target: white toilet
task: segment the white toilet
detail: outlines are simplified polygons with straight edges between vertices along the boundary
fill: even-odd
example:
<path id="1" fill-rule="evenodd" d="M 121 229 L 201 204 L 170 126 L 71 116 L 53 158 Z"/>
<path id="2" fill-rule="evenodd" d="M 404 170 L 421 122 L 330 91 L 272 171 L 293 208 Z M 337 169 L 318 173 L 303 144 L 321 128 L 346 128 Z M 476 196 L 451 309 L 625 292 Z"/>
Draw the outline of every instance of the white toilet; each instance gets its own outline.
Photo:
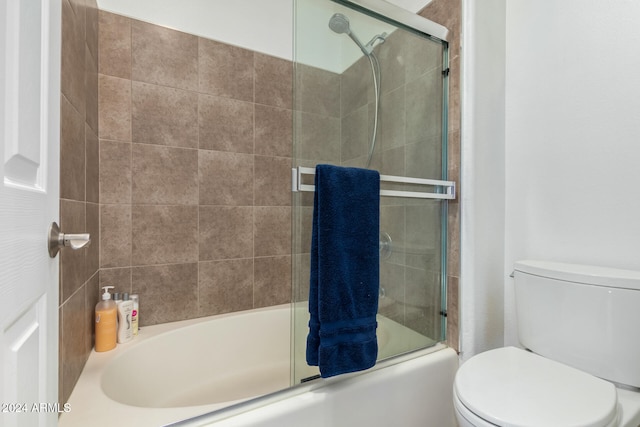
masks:
<path id="1" fill-rule="evenodd" d="M 460 427 L 499 426 L 503 427 L 546 426 L 569 427 L 640 427 L 640 272 L 538 261 L 522 261 L 515 264 L 515 298 L 519 341 L 529 351 L 514 347 L 499 348 L 476 355 L 464 363 L 457 372 L 454 385 L 454 406 Z"/>

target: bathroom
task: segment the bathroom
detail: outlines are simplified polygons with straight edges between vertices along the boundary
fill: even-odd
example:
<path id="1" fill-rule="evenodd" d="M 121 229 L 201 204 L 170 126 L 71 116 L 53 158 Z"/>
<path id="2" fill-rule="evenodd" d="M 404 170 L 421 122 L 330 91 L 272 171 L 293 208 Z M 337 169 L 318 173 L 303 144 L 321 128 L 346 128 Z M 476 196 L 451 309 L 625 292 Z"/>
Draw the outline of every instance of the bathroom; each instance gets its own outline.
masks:
<path id="1" fill-rule="evenodd" d="M 633 48 L 640 35 L 632 18 L 638 15 L 637 5 L 584 4 L 580 2 L 482 2 L 443 2 L 443 7 L 432 1 L 433 20 L 452 29 L 460 23 L 462 47 L 458 57 L 451 55 L 452 74 L 460 76 L 462 89 L 457 107 L 452 77 L 451 104 L 460 111 L 460 122 L 449 121 L 450 148 L 455 150 L 455 140 L 460 139 L 460 152 L 451 151 L 451 157 L 461 156 L 459 178 L 456 162 L 450 163 L 450 179 L 459 181 L 459 195 L 460 213 L 450 209 L 449 231 L 451 251 L 459 254 L 460 265 L 449 265 L 448 345 L 461 351 L 461 360 L 488 349 L 516 343 L 511 274 L 515 260 L 526 258 L 550 259 L 630 269 L 640 268 L 635 246 L 640 230 L 635 225 L 640 204 L 631 196 L 636 178 L 634 136 L 638 134 L 637 101 L 627 95 L 639 90 L 635 72 L 639 60 Z M 98 104 L 97 93 L 87 91 L 85 100 L 78 82 L 99 85 L 98 73 L 84 73 L 62 81 L 62 91 L 77 111 L 87 111 L 85 128 L 62 140 L 63 172 L 72 176 L 61 183 L 61 221 L 66 229 L 84 229 L 96 237 L 104 231 L 99 221 L 101 207 L 96 163 L 102 154 L 98 141 L 97 116 Z M 60 300 L 61 352 L 59 396 L 68 396 L 90 350 L 88 335 L 70 334 L 64 325 L 89 324 L 90 312 L 103 274 L 98 246 L 93 244 L 85 254 L 62 251 Z M 97 70 L 96 9 L 74 2 L 62 1 L 64 13 L 86 14 L 88 25 L 77 23 L 70 37 L 95 33 L 72 48 L 77 56 L 62 57 L 63 75 L 69 76 L 86 66 L 77 62 L 80 56 L 88 68 Z M 65 150 L 65 144 L 86 144 L 80 152 L 73 148 Z M 75 173 L 86 169 L 85 181 Z M 457 247 L 456 227 L 461 223 Z M 284 250 L 272 256 L 286 257 Z M 610 196 L 594 198 L 606 191 Z M 62 111 L 70 107 L 63 102 Z"/>

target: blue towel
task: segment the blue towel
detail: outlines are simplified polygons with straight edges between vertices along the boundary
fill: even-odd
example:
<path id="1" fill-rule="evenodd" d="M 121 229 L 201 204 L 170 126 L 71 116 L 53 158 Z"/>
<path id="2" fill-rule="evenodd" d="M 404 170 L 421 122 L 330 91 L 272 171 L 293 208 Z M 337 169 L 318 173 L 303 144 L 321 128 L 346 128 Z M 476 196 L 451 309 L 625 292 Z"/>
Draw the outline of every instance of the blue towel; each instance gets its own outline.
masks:
<path id="1" fill-rule="evenodd" d="M 310 317 L 306 359 L 309 365 L 319 366 L 322 378 L 367 369 L 375 365 L 378 349 L 376 334 L 379 287 L 379 223 L 380 179 L 377 171 L 328 165 L 316 165 L 311 258 L 309 307 Z"/>

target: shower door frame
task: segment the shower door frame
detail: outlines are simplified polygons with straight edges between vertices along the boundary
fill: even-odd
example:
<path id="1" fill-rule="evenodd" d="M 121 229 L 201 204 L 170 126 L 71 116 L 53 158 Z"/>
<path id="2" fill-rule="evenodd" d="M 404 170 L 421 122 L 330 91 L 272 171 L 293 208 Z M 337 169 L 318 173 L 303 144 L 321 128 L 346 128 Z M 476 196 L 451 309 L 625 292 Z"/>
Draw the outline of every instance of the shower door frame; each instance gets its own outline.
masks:
<path id="1" fill-rule="evenodd" d="M 448 113 L 449 79 L 450 66 L 449 61 L 449 30 L 443 26 L 392 4 L 375 0 L 330 0 L 330 1 L 401 29 L 425 39 L 433 41 L 442 45 L 442 77 L 441 148 L 441 182 L 447 182 L 448 176 Z M 448 225 L 448 204 L 447 199 L 455 198 L 455 189 L 453 197 L 436 197 L 440 199 L 440 248 L 441 252 L 440 261 L 440 331 L 439 342 L 446 341 L 447 331 L 447 273 L 448 239 L 447 229 Z M 298 225 L 296 224 L 297 214 L 292 215 L 292 270 L 293 287 L 292 292 L 292 332 L 291 359 L 292 371 L 291 376 L 292 386 L 296 384 L 295 349 L 294 341 L 296 322 L 296 305 L 298 300 L 296 295 L 300 281 L 296 259 L 295 241 Z M 295 164 L 292 173 L 292 191 L 297 192 L 302 184 L 298 169 Z M 294 71 L 297 63 L 296 54 L 296 22 L 297 13 L 294 8 L 294 43 L 293 47 Z M 434 189 L 434 192 L 448 192 L 443 187 Z M 294 114 L 294 148 L 296 143 L 295 118 Z M 293 160 L 299 160 L 294 153 Z M 292 206 L 296 206 L 294 198 Z M 401 354 L 392 357 L 397 357 Z"/>

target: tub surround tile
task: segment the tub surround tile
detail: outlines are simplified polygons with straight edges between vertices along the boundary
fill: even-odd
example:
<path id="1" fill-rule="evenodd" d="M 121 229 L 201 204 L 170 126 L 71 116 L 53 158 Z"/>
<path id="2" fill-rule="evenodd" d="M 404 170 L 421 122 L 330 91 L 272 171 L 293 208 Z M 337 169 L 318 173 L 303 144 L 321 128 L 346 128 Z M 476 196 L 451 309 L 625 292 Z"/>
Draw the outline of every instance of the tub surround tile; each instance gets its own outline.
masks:
<path id="1" fill-rule="evenodd" d="M 255 154 L 285 157 L 292 157 L 292 151 L 293 135 L 292 128 L 293 119 L 292 110 L 255 104 Z"/>
<path id="2" fill-rule="evenodd" d="M 100 140 L 100 168 L 99 172 L 100 176 L 100 203 L 105 204 L 131 204 L 131 191 L 132 175 L 131 168 L 132 144 L 116 141 Z"/>
<path id="3" fill-rule="evenodd" d="M 240 153 L 253 153 L 254 147 L 254 107 L 252 103 L 219 97 L 200 94 L 198 103 L 199 109 L 198 127 L 199 131 L 199 149 L 226 151 Z"/>
<path id="4" fill-rule="evenodd" d="M 76 251 L 60 251 L 61 264 L 60 273 L 60 303 L 64 302 L 82 286 L 86 280 L 86 262 L 85 258 L 88 248 L 84 248 Z M 85 203 L 81 202 L 65 200 L 60 201 L 60 229 L 72 233 L 86 233 L 86 222 Z"/>
<path id="5" fill-rule="evenodd" d="M 132 20 L 131 29 L 131 49 L 132 53 L 131 74 L 133 80 L 193 91 L 198 90 L 198 37 L 160 26 L 143 22 L 136 20 Z"/>
<path id="6" fill-rule="evenodd" d="M 61 4 L 62 10 L 62 45 L 61 108 L 60 187 L 61 193 L 59 222 L 62 229 L 72 233 L 88 232 L 93 240 L 92 244 L 78 251 L 61 251 L 60 256 L 59 351 L 59 371 L 58 390 L 60 403 L 66 402 L 80 374 L 93 344 L 93 310 L 96 302 L 100 244 L 99 208 L 99 143 L 98 136 L 99 120 L 98 31 L 98 8 L 95 0 L 63 0 Z"/>
<path id="7" fill-rule="evenodd" d="M 340 142 L 341 128 L 341 119 L 332 117 L 302 112 L 294 112 L 297 116 L 295 122 L 298 127 L 296 130 L 298 141 L 293 149 L 295 150 L 294 157 L 301 159 L 307 159 L 322 163 L 323 162 L 335 164 L 339 164 L 341 152 Z"/>
<path id="8" fill-rule="evenodd" d="M 85 345 L 84 349 L 87 359 L 90 354 L 95 344 L 95 306 L 98 301 L 100 301 L 99 283 L 100 277 L 98 272 L 96 271 L 86 283 L 84 287 L 85 303 L 85 307 L 84 312 L 85 318 L 83 322 L 85 326 L 84 332 L 86 337 L 84 338 Z"/>
<path id="9" fill-rule="evenodd" d="M 197 317 L 198 303 L 198 263 L 187 263 L 185 264 L 158 265 L 132 268 L 132 290 L 140 296 L 139 308 L 140 312 L 140 327 Z"/>
<path id="10" fill-rule="evenodd" d="M 253 308 L 253 285 L 254 281 L 253 268 L 253 258 L 217 261 L 199 262 L 199 282 L 198 315 L 205 316 L 249 309 Z"/>
<path id="11" fill-rule="evenodd" d="M 291 207 L 264 207 L 256 206 L 254 209 L 254 256 L 258 257 L 267 256 L 286 255 L 291 254 Z"/>
<path id="12" fill-rule="evenodd" d="M 86 184 L 85 193 L 87 202 L 99 203 L 99 182 L 100 178 L 99 173 L 100 164 L 99 159 L 99 140 L 97 135 L 89 125 L 85 125 L 85 178 Z"/>
<path id="13" fill-rule="evenodd" d="M 132 226 L 131 205 L 112 205 L 102 204 L 100 207 L 100 268 L 121 267 L 126 267 L 131 265 L 132 244 Z"/>
<path id="14" fill-rule="evenodd" d="M 199 206 L 199 261 L 241 258 L 250 258 L 254 256 L 253 247 L 254 236 L 253 231 L 253 207 L 204 206 Z"/>
<path id="15" fill-rule="evenodd" d="M 89 280 L 99 269 L 100 265 L 100 243 L 99 239 L 100 233 L 100 206 L 96 203 L 85 203 L 86 219 L 86 232 L 90 234 L 91 238 L 91 243 L 84 249 L 85 253 L 85 265 L 86 269 L 85 280 Z"/>
<path id="16" fill-rule="evenodd" d="M 199 71 L 199 91 L 203 93 L 250 102 L 254 101 L 254 55 L 253 51 L 207 39 L 200 38 L 198 47 Z"/>
<path id="17" fill-rule="evenodd" d="M 249 206 L 253 204 L 254 196 L 253 192 L 254 170 L 254 156 L 247 154 L 200 150 L 198 157 L 199 193 L 199 205 Z"/>
<path id="18" fill-rule="evenodd" d="M 61 352 L 61 359 L 63 362 L 61 366 L 60 376 L 62 380 L 62 394 L 59 399 L 65 403 L 70 396 L 71 392 L 81 373 L 89 353 L 86 352 L 85 337 L 86 339 L 85 329 L 89 326 L 85 324 L 86 317 L 85 308 L 85 293 L 83 287 L 67 300 L 61 307 L 60 326 L 62 339 Z"/>
<path id="19" fill-rule="evenodd" d="M 131 83 L 132 89 L 132 120 L 132 133 L 133 141 L 137 143 L 155 144 L 191 148 L 198 148 L 198 93 L 134 81 Z"/>
<path id="20" fill-rule="evenodd" d="M 292 100 L 293 64 L 289 61 L 255 52 L 255 103 L 273 106 L 288 109 L 292 109 Z"/>
<path id="21" fill-rule="evenodd" d="M 298 66 L 299 71 L 296 76 L 297 89 L 299 93 L 298 99 L 301 104 L 295 108 L 301 111 L 331 117 L 340 117 L 341 113 L 340 75 L 313 67 L 302 65 Z"/>
<path id="22" fill-rule="evenodd" d="M 85 99 L 86 95 L 85 90 L 85 34 L 86 24 L 84 14 L 78 15 L 74 12 L 72 4 L 69 0 L 62 0 L 62 26 L 61 41 L 62 45 L 61 62 L 61 92 L 69 101 L 84 120 L 85 112 Z"/>
<path id="23" fill-rule="evenodd" d="M 198 203 L 198 150 L 140 144 L 133 144 L 132 153 L 132 204 L 161 204 L 194 205 Z"/>
<path id="24" fill-rule="evenodd" d="M 60 198 L 82 201 L 85 200 L 85 125 L 83 114 L 78 113 L 65 96 L 61 96 L 60 153 Z"/>
<path id="25" fill-rule="evenodd" d="M 291 283 L 291 255 L 284 256 L 261 258 L 259 257 L 254 259 L 254 270 L 255 280 L 253 294 L 254 308 L 290 303 L 292 294 Z"/>
<path id="26" fill-rule="evenodd" d="M 114 286 L 114 289 L 109 292 L 111 293 L 115 292 L 122 293 L 127 292 L 131 294 L 134 293 L 132 286 L 132 267 L 124 267 L 122 268 L 104 268 L 100 269 L 99 278 L 99 284 L 100 288 L 104 286 Z M 101 289 L 99 294 L 102 294 Z"/>
<path id="27" fill-rule="evenodd" d="M 85 117 L 87 125 L 97 134 L 98 130 L 98 70 L 97 61 L 90 52 L 88 47 L 86 47 L 85 60 L 85 84 Z"/>
<path id="28" fill-rule="evenodd" d="M 263 156 L 255 156 L 255 178 L 253 182 L 256 206 L 289 206 L 291 203 L 291 192 L 290 188 L 291 176 L 291 158 Z"/>
<path id="29" fill-rule="evenodd" d="M 132 265 L 141 265 L 194 262 L 198 260 L 198 207 L 177 205 L 167 206 L 132 205 Z"/>
<path id="30" fill-rule="evenodd" d="M 98 134 L 101 139 L 106 139 L 122 141 L 131 141 L 131 81 L 124 79 L 103 75 L 99 75 L 98 85 L 99 83 L 99 132 Z"/>
<path id="31" fill-rule="evenodd" d="M 101 10 L 99 14 L 99 72 L 103 74 L 126 79 L 131 79 L 131 19 L 126 17 Z"/>

